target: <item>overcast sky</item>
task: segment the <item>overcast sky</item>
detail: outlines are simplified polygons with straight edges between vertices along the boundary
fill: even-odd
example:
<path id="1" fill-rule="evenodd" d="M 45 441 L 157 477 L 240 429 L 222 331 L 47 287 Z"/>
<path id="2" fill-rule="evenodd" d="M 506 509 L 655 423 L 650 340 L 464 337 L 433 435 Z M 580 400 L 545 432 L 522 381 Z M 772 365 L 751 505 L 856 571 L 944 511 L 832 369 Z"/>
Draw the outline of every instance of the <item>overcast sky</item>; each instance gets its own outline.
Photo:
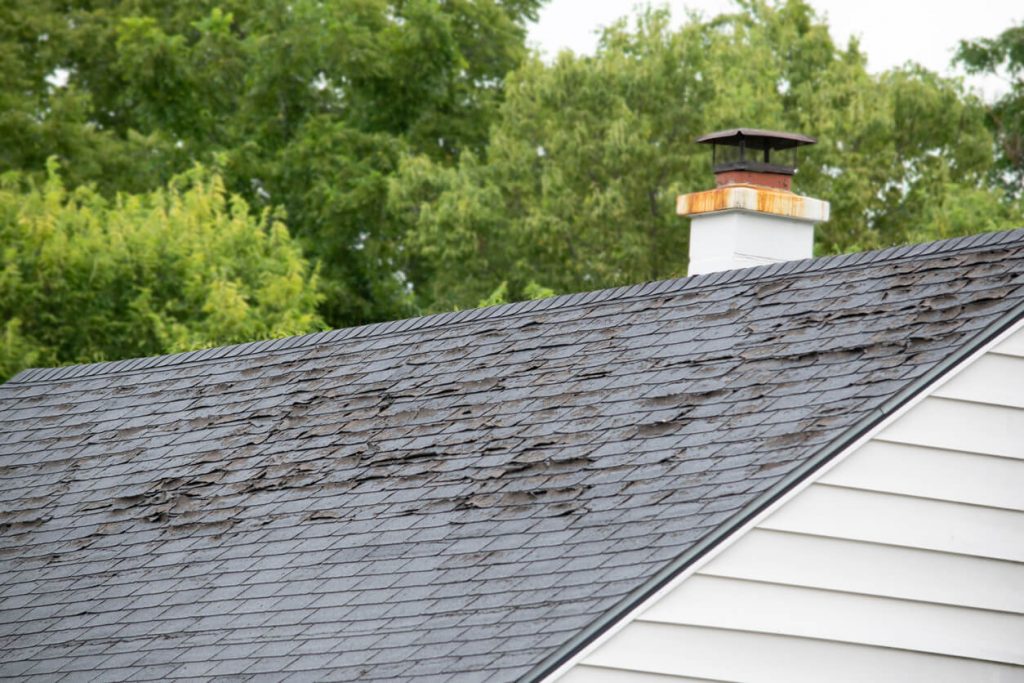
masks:
<path id="1" fill-rule="evenodd" d="M 1024 0 L 809 0 L 820 14 L 826 14 L 834 39 L 843 47 L 851 35 L 858 35 L 872 71 L 880 71 L 912 60 L 941 73 L 953 73 L 948 65 L 959 39 L 993 36 L 1013 24 L 1024 20 Z M 646 4 L 630 0 L 548 0 L 548 4 L 542 9 L 539 22 L 530 31 L 529 41 L 549 58 L 565 47 L 579 53 L 592 53 L 596 44 L 596 32 L 600 26 L 606 25 Z M 650 3 L 655 6 L 668 5 L 677 24 L 684 18 L 686 8 L 697 10 L 708 16 L 735 9 L 731 0 L 670 0 Z M 969 80 L 988 97 L 1006 91 L 1005 84 L 998 79 Z"/>

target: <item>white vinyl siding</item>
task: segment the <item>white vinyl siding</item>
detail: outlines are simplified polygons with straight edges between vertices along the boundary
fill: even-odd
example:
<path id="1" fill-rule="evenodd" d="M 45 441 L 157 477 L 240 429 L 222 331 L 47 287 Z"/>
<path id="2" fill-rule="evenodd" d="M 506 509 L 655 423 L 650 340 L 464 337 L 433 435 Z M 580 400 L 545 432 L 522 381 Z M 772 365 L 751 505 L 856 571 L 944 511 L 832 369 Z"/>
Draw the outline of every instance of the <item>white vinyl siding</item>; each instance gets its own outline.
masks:
<path id="1" fill-rule="evenodd" d="M 1014 407 L 945 398 L 932 397 L 927 399 L 877 438 L 882 441 L 888 441 L 1021 459 L 1024 446 L 1020 438 L 1020 430 L 1024 423 L 1024 410 Z M 1023 360 L 1017 365 L 1024 365 Z"/>
<path id="2" fill-rule="evenodd" d="M 564 678 L 560 679 L 560 683 L 722 683 L 709 679 L 703 679 L 655 674 L 620 669 L 606 668 L 594 666 L 580 665 L 567 674 Z"/>
<path id="3" fill-rule="evenodd" d="M 1017 511 L 955 503 L 932 499 L 880 493 L 815 484 L 761 524 L 761 528 L 946 552 L 1020 562 L 1024 562 L 1024 515 Z"/>
<path id="4" fill-rule="evenodd" d="M 1019 669 L 1011 666 L 981 661 L 860 645 L 737 630 L 682 626 L 636 621 L 611 639 L 586 662 L 592 666 L 608 668 L 631 668 L 686 678 L 694 675 L 716 681 L 774 681 L 790 683 L 976 683 L 1021 681 Z"/>
<path id="5" fill-rule="evenodd" d="M 933 392 L 931 396 L 1024 408 L 1024 392 L 1010 380 L 1019 370 L 1024 357 L 1010 354 L 1011 346 L 1002 346 L 1006 353 L 990 352 L 973 363 L 969 372 L 957 376 Z"/>
<path id="6" fill-rule="evenodd" d="M 852 457 L 824 475 L 819 481 L 830 484 L 864 490 L 918 497 L 935 498 L 953 502 L 1002 508 L 1024 512 L 1024 468 L 1015 460 L 1003 457 L 980 457 L 976 454 L 886 442 L 876 440 L 865 445 Z M 887 472 L 884 478 L 878 476 L 878 472 L 883 469 Z"/>
<path id="7" fill-rule="evenodd" d="M 1018 333 L 1010 337 L 1002 342 L 993 349 L 994 353 L 1013 356 L 1020 358 L 1024 358 L 1024 335 Z"/>
<path id="8" fill-rule="evenodd" d="M 559 683 L 683 683 L 691 681 L 973 681 L 1024 681 L 1024 332 L 1019 331 L 976 359 L 742 535 L 586 653 L 558 679 Z"/>

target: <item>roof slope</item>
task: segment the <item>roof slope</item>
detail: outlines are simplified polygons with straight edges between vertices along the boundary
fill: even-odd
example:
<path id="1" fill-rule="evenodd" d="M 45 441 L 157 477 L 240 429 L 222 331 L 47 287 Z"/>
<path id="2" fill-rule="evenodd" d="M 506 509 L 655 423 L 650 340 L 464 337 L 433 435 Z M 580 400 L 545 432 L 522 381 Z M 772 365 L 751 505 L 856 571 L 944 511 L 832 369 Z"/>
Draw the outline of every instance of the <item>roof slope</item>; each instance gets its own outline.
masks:
<path id="1" fill-rule="evenodd" d="M 0 676 L 111 680 L 237 675 L 270 680 L 513 681 L 522 677 L 650 586 L 652 578 L 742 515 L 878 409 L 1019 309 L 1024 301 L 1024 230 L 856 255 L 803 261 L 169 357 L 24 373 L 0 390 Z"/>

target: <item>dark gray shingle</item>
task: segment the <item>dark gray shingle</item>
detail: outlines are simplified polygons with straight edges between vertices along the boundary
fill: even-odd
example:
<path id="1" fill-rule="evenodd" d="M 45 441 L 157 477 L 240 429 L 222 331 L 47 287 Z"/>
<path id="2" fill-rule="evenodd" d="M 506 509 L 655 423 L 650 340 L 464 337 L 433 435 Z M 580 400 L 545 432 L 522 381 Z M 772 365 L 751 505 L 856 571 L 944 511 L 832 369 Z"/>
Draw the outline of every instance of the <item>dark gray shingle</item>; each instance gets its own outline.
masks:
<path id="1" fill-rule="evenodd" d="M 0 674 L 20 678 L 91 675 L 102 681 L 226 676 L 257 680 L 516 680 L 803 464 L 840 435 L 1024 301 L 1024 230 L 989 238 L 735 272 L 366 327 L 156 359 L 26 372 L 0 388 Z"/>

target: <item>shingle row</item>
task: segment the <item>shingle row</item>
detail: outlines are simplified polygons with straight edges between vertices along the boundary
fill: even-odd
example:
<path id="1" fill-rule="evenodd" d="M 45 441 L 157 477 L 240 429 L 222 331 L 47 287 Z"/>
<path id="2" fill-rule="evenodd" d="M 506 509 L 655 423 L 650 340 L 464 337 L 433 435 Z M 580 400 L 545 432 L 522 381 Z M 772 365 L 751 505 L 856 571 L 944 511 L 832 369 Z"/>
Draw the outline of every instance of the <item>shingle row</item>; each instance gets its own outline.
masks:
<path id="1" fill-rule="evenodd" d="M 27 373 L 0 389 L 0 676 L 44 680 L 148 680 L 203 677 L 287 680 L 514 680 L 637 589 L 661 568 L 723 525 L 848 429 L 1024 301 L 1024 230 L 857 256 L 808 261 L 157 359 Z"/>

